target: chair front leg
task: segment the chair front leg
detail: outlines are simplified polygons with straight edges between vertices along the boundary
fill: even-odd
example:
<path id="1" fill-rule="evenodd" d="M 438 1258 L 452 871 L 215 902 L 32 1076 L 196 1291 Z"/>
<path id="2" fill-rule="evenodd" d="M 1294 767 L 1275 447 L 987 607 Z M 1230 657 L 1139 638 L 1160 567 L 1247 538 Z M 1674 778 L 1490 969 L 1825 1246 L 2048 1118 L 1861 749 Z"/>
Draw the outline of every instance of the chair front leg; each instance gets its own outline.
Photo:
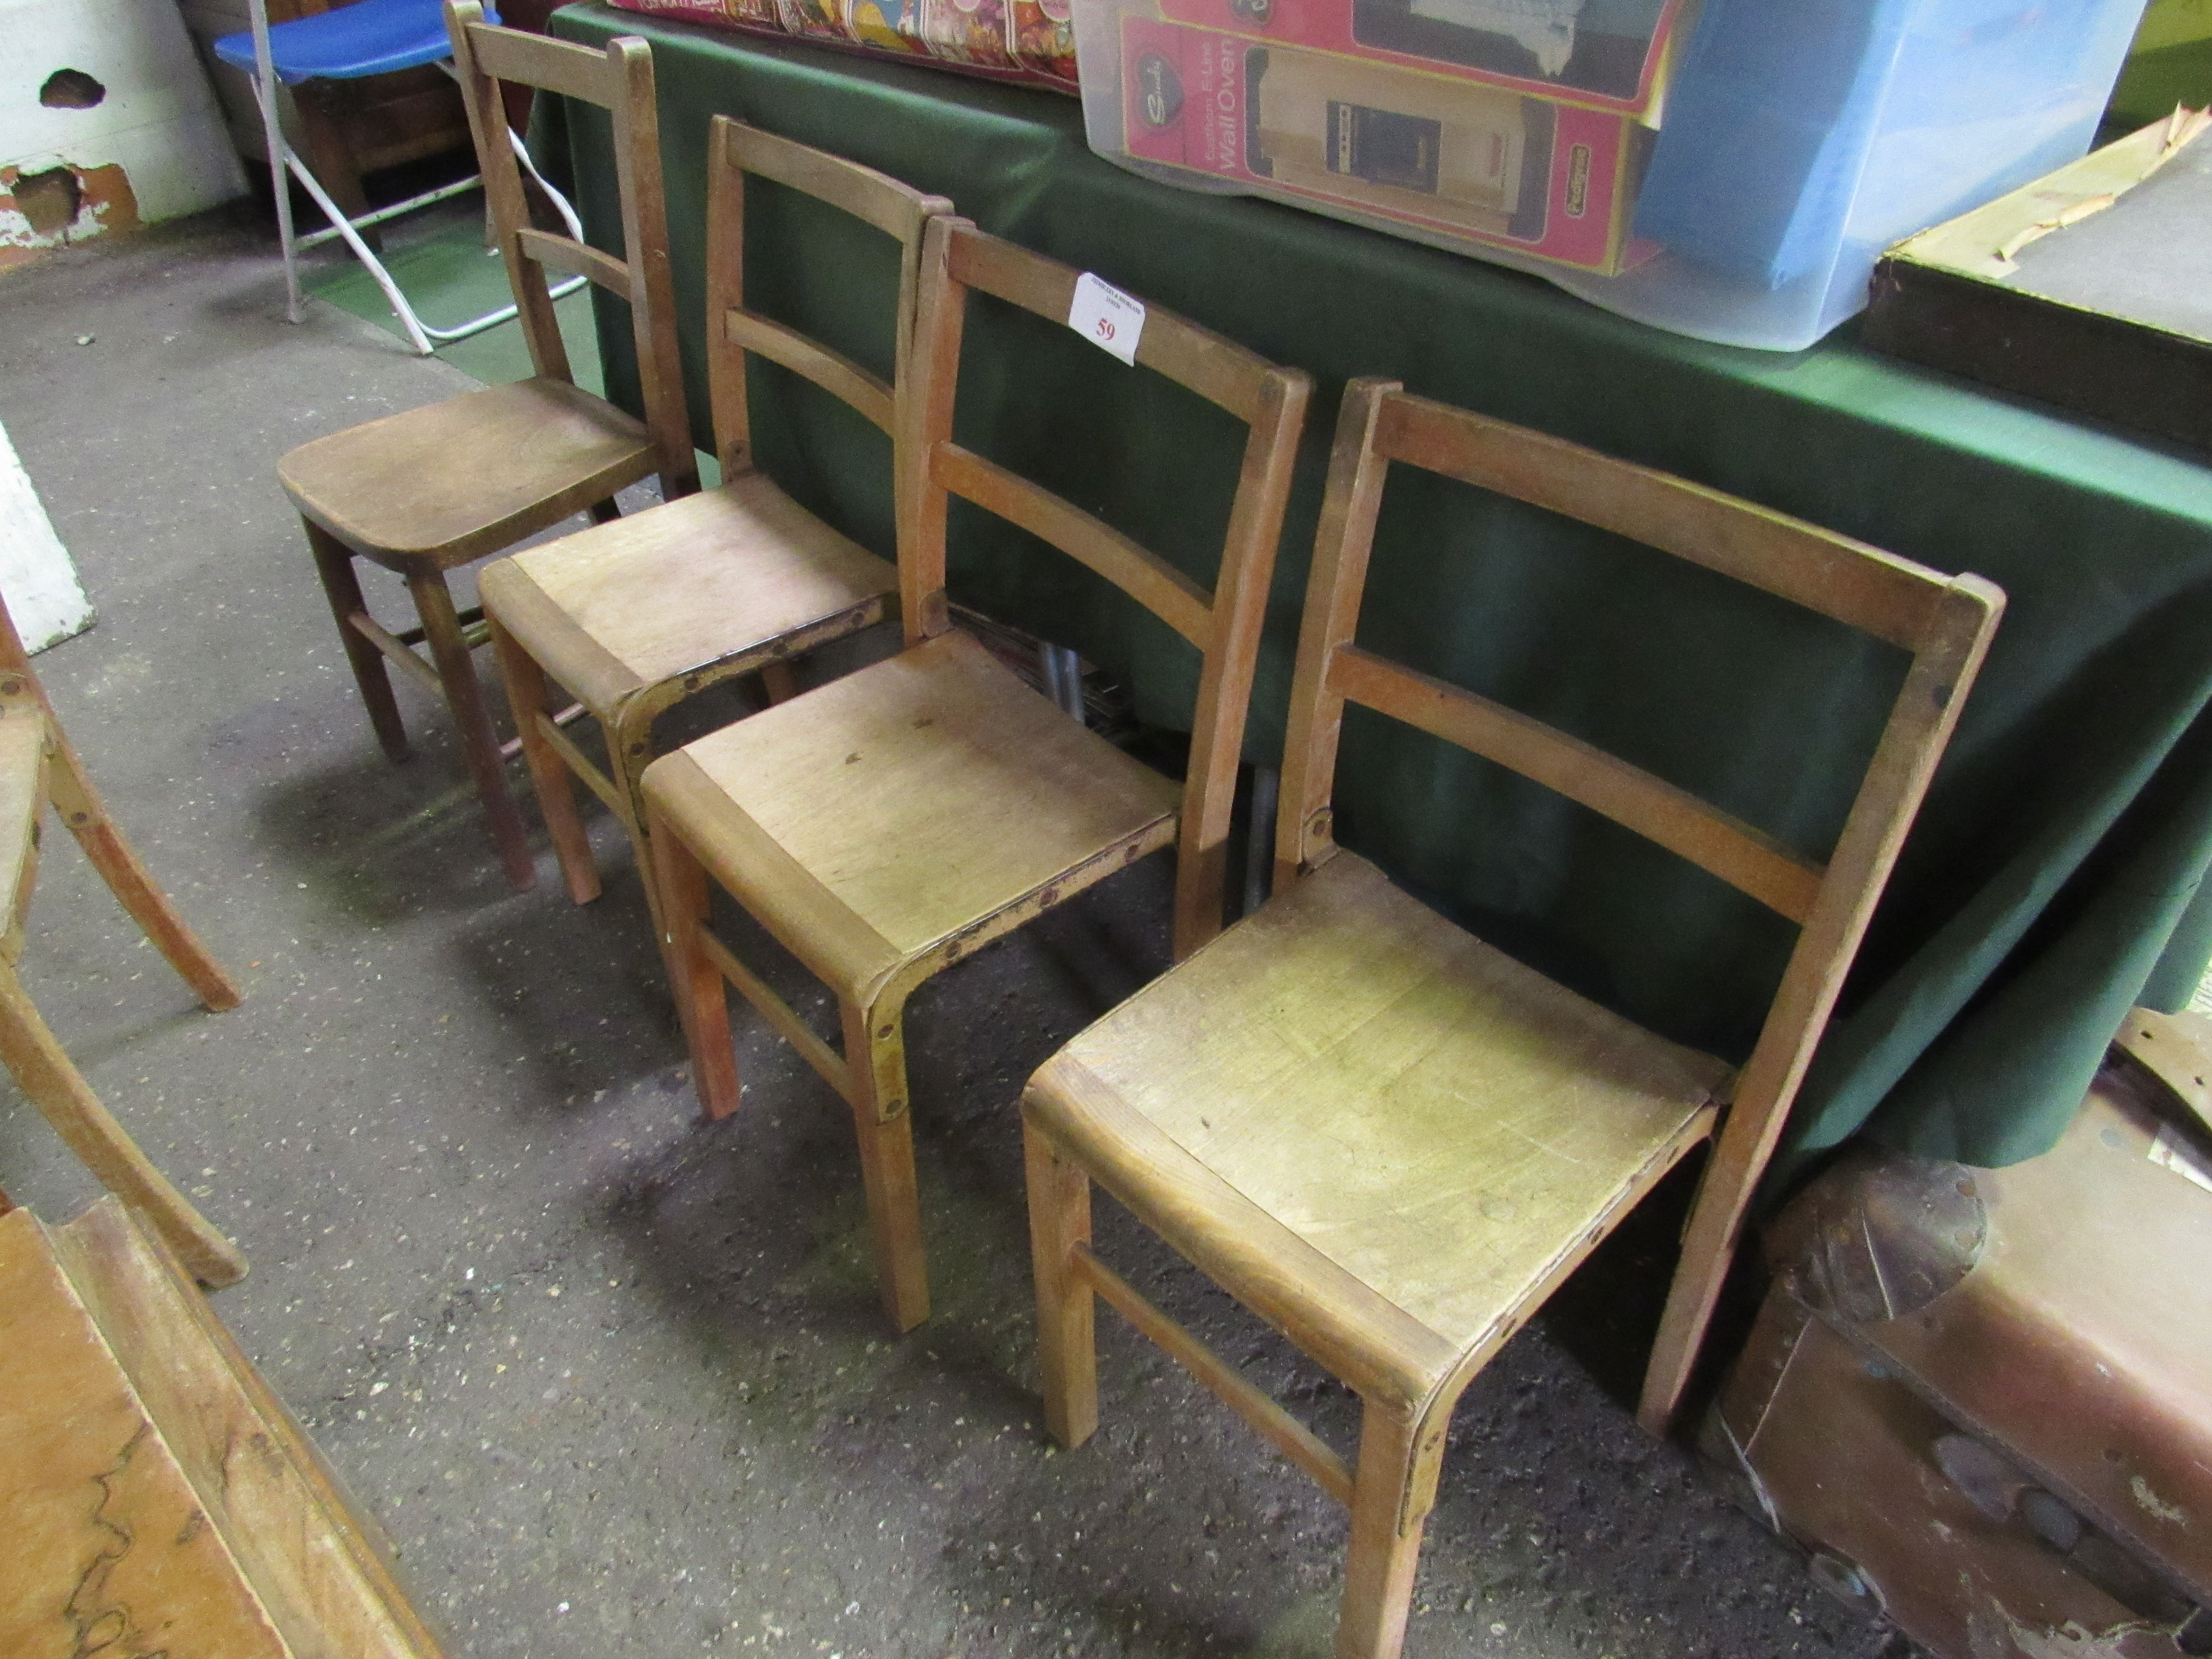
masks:
<path id="1" fill-rule="evenodd" d="M 513 885 L 526 891 L 534 884 L 535 871 L 524 823 L 505 781 L 500 745 L 471 658 L 470 650 L 442 571 L 417 568 L 407 576 L 432 656 L 503 867 Z"/>
<path id="2" fill-rule="evenodd" d="M 653 737 L 653 714 L 642 696 L 627 702 L 602 726 L 608 763 L 607 772 L 616 799 L 628 803 L 628 811 L 618 814 L 630 839 L 635 866 L 642 872 L 653 869 L 652 841 L 641 786 L 642 773 L 656 757 Z M 646 896 L 658 927 L 659 897 L 655 882 L 646 882 Z"/>
<path id="3" fill-rule="evenodd" d="M 212 1289 L 234 1283 L 246 1273 L 246 1259 L 234 1243 L 211 1225 L 154 1165 L 86 1083 L 25 992 L 11 967 L 0 967 L 0 1057 L 27 1097 L 103 1185 L 147 1218 L 197 1280 Z"/>
<path id="4" fill-rule="evenodd" d="M 1061 1446 L 1073 1449 L 1086 1442 L 1097 1426 L 1094 1291 L 1073 1269 L 1073 1253 L 1091 1240 L 1091 1180 L 1025 1114 L 1024 1130 L 1027 1196 L 1036 1296 L 1041 1389 L 1048 1431 Z"/>
<path id="5" fill-rule="evenodd" d="M 690 1055 L 695 1089 L 703 1111 L 711 1121 L 735 1113 L 740 1100 L 740 1087 L 729 1021 L 726 989 L 720 970 L 706 951 L 702 938 L 711 894 L 706 872 L 690 849 L 658 814 L 652 815 L 653 854 L 651 879 L 658 888 L 659 939 Z"/>
<path id="6" fill-rule="evenodd" d="M 327 532 L 303 518 L 302 524 L 345 653 L 376 735 L 388 758 L 395 762 L 406 758 L 409 746 L 404 722 L 392 687 L 389 667 L 380 650 L 355 624 L 355 617 L 368 615 L 350 550 Z"/>
<path id="7" fill-rule="evenodd" d="M 902 995 L 866 1008 L 841 998 L 844 1053 L 878 1280 L 885 1309 L 896 1330 L 908 1331 L 928 1317 L 929 1298 L 903 1054 Z"/>
<path id="8" fill-rule="evenodd" d="M 504 688 L 542 817 L 546 824 L 571 901 L 582 905 L 600 896 L 601 886 L 584 826 L 578 811 L 573 779 L 563 759 L 545 738 L 538 721 L 550 717 L 545 675 L 535 659 L 501 626 L 495 613 L 486 611 Z"/>
<path id="9" fill-rule="evenodd" d="M 1401 1406 L 1366 1400 L 1354 1482 L 1345 1584 L 1335 1642 L 1336 1659 L 1396 1659 L 1401 1650 L 1425 1522 L 1434 1499 L 1449 1413 L 1437 1413 L 1432 1425 Z"/>
<path id="10" fill-rule="evenodd" d="M 118 900 L 210 1011 L 221 1012 L 236 1006 L 241 999 L 236 985 L 172 905 L 110 817 L 70 742 L 57 723 L 50 722 L 47 792 L 55 809 Z"/>

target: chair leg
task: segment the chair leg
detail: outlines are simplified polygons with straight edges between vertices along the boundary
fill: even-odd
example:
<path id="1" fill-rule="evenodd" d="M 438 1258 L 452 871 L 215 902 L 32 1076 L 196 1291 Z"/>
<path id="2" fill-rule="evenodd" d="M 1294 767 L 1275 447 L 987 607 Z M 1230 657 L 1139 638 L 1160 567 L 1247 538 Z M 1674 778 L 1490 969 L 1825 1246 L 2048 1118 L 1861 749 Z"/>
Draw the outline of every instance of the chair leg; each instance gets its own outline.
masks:
<path id="1" fill-rule="evenodd" d="M 1047 1428 L 1055 1441 L 1071 1450 L 1089 1439 L 1097 1425 L 1094 1292 L 1072 1269 L 1073 1251 L 1091 1238 L 1091 1182 L 1085 1171 L 1065 1158 L 1048 1137 L 1025 1119 L 1024 1133 L 1028 1206 L 1036 1296 L 1041 1385 Z"/>
<path id="2" fill-rule="evenodd" d="M 771 707 L 787 702 L 798 694 L 799 688 L 793 665 L 787 660 L 776 660 L 765 665 L 760 671 L 761 686 Z"/>
<path id="3" fill-rule="evenodd" d="M 538 722 L 541 716 L 550 716 L 545 676 L 538 663 L 500 626 L 497 617 L 486 611 L 503 684 L 542 817 L 547 827 L 571 900 L 580 906 L 600 896 L 601 886 L 584 826 L 578 812 L 573 779 L 562 757 L 545 739 Z"/>
<path id="4" fill-rule="evenodd" d="M 529 890 L 536 874 L 524 823 L 505 781 L 501 750 L 443 572 L 433 569 L 410 571 L 407 580 L 496 848 L 508 878 L 518 890 Z"/>
<path id="5" fill-rule="evenodd" d="M 353 617 L 368 614 L 367 603 L 359 585 L 352 551 L 320 526 L 303 520 L 303 526 L 352 672 L 375 733 L 388 758 L 396 762 L 407 757 L 409 744 L 404 723 L 391 684 L 389 665 L 380 649 L 355 626 Z"/>
<path id="6" fill-rule="evenodd" d="M 740 1091 L 728 1016 L 727 993 L 720 971 L 702 946 L 701 933 L 708 910 L 709 890 L 706 873 L 690 851 L 664 823 L 655 819 L 649 839 L 654 860 L 649 877 L 659 887 L 659 933 L 662 952 L 690 1059 L 695 1091 L 708 1118 L 719 1121 L 737 1111 Z"/>
<path id="7" fill-rule="evenodd" d="M 146 1216 L 198 1281 L 212 1289 L 237 1282 L 246 1272 L 246 1261 L 238 1248 L 205 1220 L 151 1163 L 88 1085 L 36 1010 L 11 968 L 0 968 L 0 1059 L 49 1123 L 106 1187 Z"/>
<path id="8" fill-rule="evenodd" d="M 1432 1504 L 1445 1438 L 1442 1424 L 1423 1433 L 1404 1408 L 1370 1401 L 1364 1406 L 1358 1465 L 1355 1474 L 1345 1585 L 1335 1643 L 1336 1659 L 1396 1659 L 1401 1649 L 1425 1521 Z"/>
<path id="9" fill-rule="evenodd" d="M 617 797 L 629 804 L 627 814 L 618 814 L 632 843 L 634 862 L 644 880 L 644 890 L 655 928 L 660 931 L 659 887 L 650 876 L 653 867 L 648 819 L 641 787 L 642 773 L 656 757 L 653 745 L 653 715 L 636 712 L 642 700 L 632 700 L 600 725 L 607 756 L 607 775 Z"/>
<path id="10" fill-rule="evenodd" d="M 208 1009 L 216 1012 L 236 1006 L 241 997 L 237 987 L 173 908 L 112 821 L 59 724 L 49 721 L 51 758 L 47 772 L 47 791 L 59 815 L 118 901 Z"/>
<path id="11" fill-rule="evenodd" d="M 928 1317 L 929 1298 L 903 1057 L 902 1002 L 864 1008 L 841 999 L 844 1050 L 878 1282 L 886 1312 L 899 1332 L 911 1329 Z"/>

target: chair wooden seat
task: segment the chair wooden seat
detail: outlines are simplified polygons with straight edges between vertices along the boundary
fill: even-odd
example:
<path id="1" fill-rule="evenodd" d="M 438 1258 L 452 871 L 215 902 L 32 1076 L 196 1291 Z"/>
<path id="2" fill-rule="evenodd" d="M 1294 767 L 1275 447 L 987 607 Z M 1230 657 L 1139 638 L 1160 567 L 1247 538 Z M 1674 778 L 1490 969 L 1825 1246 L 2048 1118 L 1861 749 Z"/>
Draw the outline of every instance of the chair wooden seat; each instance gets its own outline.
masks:
<path id="1" fill-rule="evenodd" d="M 750 473 L 715 489 L 500 560 L 483 571 L 479 588 L 508 636 L 604 725 L 611 727 L 629 700 L 657 686 L 680 690 L 686 678 L 749 671 L 880 620 L 896 593 L 896 568 L 813 517 L 762 473 Z"/>
<path id="2" fill-rule="evenodd" d="M 641 421 L 565 381 L 539 377 L 471 392 L 342 430 L 293 449 L 279 461 L 278 478 L 301 514 L 360 556 L 398 570 L 420 560 L 441 570 L 471 562 L 577 514 L 653 472 L 661 462 L 651 434 Z M 455 467 L 456 454 L 497 457 L 497 465 Z"/>
<path id="3" fill-rule="evenodd" d="M 1705 1134 L 1732 1071 L 1722 1061 L 1668 1042 L 1565 989 L 1448 922 L 1353 854 L 1345 853 L 1091 1027 L 1047 1064 L 1030 1084 L 1026 1110 L 1103 1184 L 1264 1318 L 1300 1327 L 1322 1361 L 1359 1389 L 1419 1401 L 1510 1337 L 1577 1257 L 1568 1247 L 1602 1230 Z M 1286 1277 L 1301 1288 L 1293 1300 L 1275 1293 Z"/>
<path id="4" fill-rule="evenodd" d="M 1175 838 L 1180 788 L 1068 718 L 966 634 L 954 630 L 694 743 L 647 769 L 647 800 L 733 897 L 842 996 L 871 1003 L 905 970 L 948 960 Z"/>

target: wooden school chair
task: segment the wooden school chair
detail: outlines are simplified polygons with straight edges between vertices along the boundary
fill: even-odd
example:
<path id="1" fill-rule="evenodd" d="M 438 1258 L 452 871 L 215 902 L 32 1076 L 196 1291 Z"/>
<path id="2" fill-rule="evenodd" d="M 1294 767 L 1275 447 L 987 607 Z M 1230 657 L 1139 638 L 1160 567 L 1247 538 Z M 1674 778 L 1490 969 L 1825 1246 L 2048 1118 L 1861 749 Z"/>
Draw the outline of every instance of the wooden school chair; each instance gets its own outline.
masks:
<path id="1" fill-rule="evenodd" d="M 90 1087 L 40 1016 L 17 975 L 39 856 L 42 812 L 49 802 L 115 896 L 210 1011 L 229 1010 L 241 1000 L 236 988 L 170 904 L 114 823 L 52 708 L 3 604 L 0 604 L 0 1059 L 29 1100 L 103 1184 L 143 1213 L 197 1279 L 213 1288 L 235 1282 L 246 1270 L 245 1257 L 154 1166 Z"/>
<path id="2" fill-rule="evenodd" d="M 586 510 L 602 523 L 617 516 L 614 493 L 655 471 L 670 499 L 697 489 L 672 313 L 652 56 L 642 40 L 620 36 L 600 52 L 483 24 L 477 0 L 453 0 L 447 9 L 455 68 L 469 112 L 495 240 L 504 258 L 535 371 L 532 376 L 357 426 L 296 447 L 279 462 L 279 479 L 298 509 L 370 720 L 388 757 L 403 758 L 408 742 L 388 673 L 394 664 L 447 702 L 506 873 L 519 889 L 534 878 L 524 824 L 502 776 L 502 753 L 470 655 L 489 635 L 477 612 L 458 612 L 445 574 Z M 623 258 L 532 225 L 503 112 L 502 85 L 530 86 L 610 111 L 619 172 Z M 585 276 L 629 302 L 647 422 L 575 386 L 549 294 L 548 269 Z M 405 579 L 420 625 L 394 633 L 370 615 L 354 568 L 356 558 L 380 564 Z"/>
<path id="3" fill-rule="evenodd" d="M 898 592 L 896 568 L 842 536 L 795 502 L 753 464 L 747 408 L 747 364 L 756 354 L 807 378 L 892 436 L 906 378 L 924 225 L 952 206 L 872 170 L 718 116 L 712 125 L 708 160 L 709 374 L 723 482 L 720 486 L 496 562 L 479 579 L 508 696 L 539 801 L 572 897 L 580 904 L 599 896 L 599 882 L 574 799 L 571 771 L 609 806 L 629 834 L 649 897 L 653 892 L 638 780 L 653 755 L 653 722 L 677 703 L 733 676 L 767 671 L 773 696 L 788 696 L 790 659 L 882 620 Z M 753 173 L 830 204 L 896 240 L 901 248 L 892 379 L 888 381 L 828 347 L 744 307 L 744 277 L 745 177 Z M 546 696 L 550 677 L 598 722 L 607 760 L 603 772 L 562 728 Z"/>
<path id="4" fill-rule="evenodd" d="M 909 1329 L 928 1313 L 902 1032 L 905 1000 L 930 975 L 1149 852 L 1176 844 L 1176 949 L 1187 953 L 1220 927 L 1224 851 L 1256 641 L 1310 382 L 1167 312 L 1148 312 L 1134 363 L 1217 404 L 1249 428 L 1212 591 L 1060 496 L 951 441 L 963 328 L 971 289 L 1063 324 L 1079 273 L 942 216 L 927 231 L 906 462 L 910 490 L 898 564 L 905 647 L 900 653 L 710 735 L 653 763 L 644 779 L 669 959 L 702 1104 L 716 1118 L 739 1103 L 723 981 L 734 985 L 841 1094 L 854 1112 L 880 1291 L 895 1325 Z M 948 498 L 956 494 L 1027 531 L 1104 577 L 1168 623 L 1201 654 L 1188 781 L 1178 787 L 1069 718 L 950 621 L 945 576 Z M 820 1039 L 704 926 L 710 877 L 836 994 L 843 1053 Z"/>
<path id="5" fill-rule="evenodd" d="M 1096 1428 L 1094 1293 L 1175 1356 L 1351 1511 L 1349 1555 L 1336 1644 L 1342 1659 L 1396 1655 L 1452 1409 L 1466 1384 L 1610 1229 L 1693 1146 L 1718 1131 L 1646 1380 L 1640 1419 L 1656 1433 L 1673 1419 L 1753 1190 L 2002 610 L 2002 594 L 1978 576 L 1948 577 L 1698 486 L 1367 380 L 1349 388 L 1340 423 L 1298 648 L 1277 845 L 1277 896 L 1079 1036 L 1035 1074 L 1023 1101 L 1046 1416 L 1054 1437 L 1073 1448 Z M 1903 647 L 1912 661 L 1838 841 L 1825 866 L 1621 759 L 1507 708 L 1395 663 L 1354 642 L 1385 473 L 1392 462 L 1434 471 L 1598 526 L 1759 588 Z M 1660 844 L 1797 924 L 1799 936 L 1754 1048 L 1741 1071 L 1662 1039 L 1564 988 L 1441 917 L 1332 840 L 1332 784 L 1346 702 L 1379 711 L 1524 775 Z M 1363 1398 L 1357 1457 L 1348 1462 L 1139 1295 L 1091 1252 L 1089 1211 L 1091 1181 Z"/>

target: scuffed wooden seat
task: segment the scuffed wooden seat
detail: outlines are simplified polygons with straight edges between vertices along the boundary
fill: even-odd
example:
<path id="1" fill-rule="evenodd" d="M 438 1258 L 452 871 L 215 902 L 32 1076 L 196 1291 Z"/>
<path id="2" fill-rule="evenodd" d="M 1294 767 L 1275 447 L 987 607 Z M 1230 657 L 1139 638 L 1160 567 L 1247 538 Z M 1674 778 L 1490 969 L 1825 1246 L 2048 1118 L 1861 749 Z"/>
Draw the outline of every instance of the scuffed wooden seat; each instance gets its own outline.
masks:
<path id="1" fill-rule="evenodd" d="M 897 456 L 923 228 L 951 204 L 849 161 L 719 116 L 710 126 L 708 152 L 708 363 L 723 484 L 713 490 L 500 561 L 483 573 L 481 586 L 532 780 L 571 896 L 580 904 L 601 890 L 570 780 L 580 779 L 616 815 L 629 836 L 650 902 L 657 906 L 639 778 L 656 753 L 653 722 L 672 707 L 723 680 L 759 672 L 772 699 L 791 695 L 790 660 L 896 612 L 897 570 L 813 515 L 753 466 L 747 403 L 750 358 L 756 354 L 806 378 L 842 400 L 885 434 Z M 896 242 L 901 275 L 891 323 L 893 377 L 887 381 L 797 331 L 746 309 L 742 281 L 747 177 L 813 196 Z M 605 750 L 602 769 L 561 727 L 548 695 L 550 680 L 573 695 L 599 725 Z"/>
<path id="2" fill-rule="evenodd" d="M 443 570 L 475 561 L 604 501 L 658 469 L 660 456 L 642 422 L 564 380 L 535 376 L 389 416 L 299 446 L 279 460 L 279 481 L 300 511 L 362 556 L 403 573 L 416 561 Z M 456 458 L 496 458 L 495 465 L 456 465 Z"/>
<path id="3" fill-rule="evenodd" d="M 1610 1223 L 1704 1136 L 1732 1073 L 1723 1061 L 1668 1042 L 1560 987 L 1436 915 L 1357 855 L 1340 852 L 1328 865 L 1086 1030 L 1038 1072 L 1027 1096 L 1030 1117 L 1187 1255 L 1265 1318 L 1301 1327 L 1317 1358 L 1360 1388 L 1421 1401 L 1495 1351 Z"/>
<path id="4" fill-rule="evenodd" d="M 690 744 L 651 769 L 647 801 L 685 837 L 711 875 L 775 936 L 813 957 L 839 994 L 867 1002 L 1015 927 L 1029 915 L 1174 840 L 1179 788 L 1042 699 L 970 635 L 955 630 Z"/>
<path id="5" fill-rule="evenodd" d="M 39 820 L 45 802 L 44 777 L 46 721 L 33 707 L 0 707 L 0 927 L 6 927 L 9 948 L 19 948 L 20 930 L 32 896 L 40 844 Z"/>

